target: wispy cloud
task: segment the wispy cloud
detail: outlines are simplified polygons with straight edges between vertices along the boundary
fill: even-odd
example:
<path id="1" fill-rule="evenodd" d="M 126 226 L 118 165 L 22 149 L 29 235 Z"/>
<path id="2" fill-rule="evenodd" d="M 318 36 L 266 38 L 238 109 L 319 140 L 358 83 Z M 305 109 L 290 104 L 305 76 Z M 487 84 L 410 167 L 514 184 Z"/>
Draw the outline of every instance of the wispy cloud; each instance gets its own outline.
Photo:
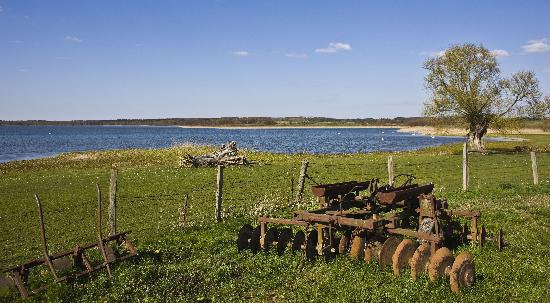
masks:
<path id="1" fill-rule="evenodd" d="M 446 50 L 441 50 L 439 51 L 424 51 L 420 52 L 420 55 L 424 56 L 437 57 L 441 57 L 445 55 Z M 505 57 L 510 56 L 509 52 L 505 50 L 501 49 L 495 49 L 490 51 L 491 54 L 496 58 Z"/>
<path id="2" fill-rule="evenodd" d="M 232 54 L 236 56 L 244 57 L 249 56 L 249 52 L 244 50 L 240 50 L 238 51 L 234 51 Z"/>
<path id="3" fill-rule="evenodd" d="M 304 53 L 286 53 L 285 56 L 289 58 L 300 59 L 304 59 L 308 57 L 308 55 Z"/>
<path id="4" fill-rule="evenodd" d="M 2 13 L 4 11 L 2 6 L 0 6 L 0 13 Z"/>
<path id="5" fill-rule="evenodd" d="M 71 36 L 67 36 L 66 35 L 65 40 L 77 43 L 79 43 L 83 42 L 83 39 L 77 38 L 79 37 Z"/>
<path id="6" fill-rule="evenodd" d="M 524 51 L 525 52 L 530 53 L 534 53 L 549 52 L 550 50 L 550 38 L 544 38 L 540 39 L 534 40 L 529 40 L 526 44 L 521 47 Z"/>
<path id="7" fill-rule="evenodd" d="M 352 50 L 352 48 L 350 44 L 339 42 L 334 42 L 336 43 L 331 42 L 328 47 L 315 49 L 315 52 L 320 53 L 334 53 L 342 51 L 348 51 Z"/>
<path id="8" fill-rule="evenodd" d="M 490 52 L 495 58 L 506 57 L 510 56 L 509 52 L 505 50 L 501 49 L 493 49 L 495 50 L 491 50 Z"/>
<path id="9" fill-rule="evenodd" d="M 22 73 L 27 73 L 29 70 L 26 68 L 20 68 L 18 71 Z"/>
<path id="10" fill-rule="evenodd" d="M 548 69 L 544 69 L 543 72 L 544 73 L 550 73 L 550 68 L 546 68 Z"/>

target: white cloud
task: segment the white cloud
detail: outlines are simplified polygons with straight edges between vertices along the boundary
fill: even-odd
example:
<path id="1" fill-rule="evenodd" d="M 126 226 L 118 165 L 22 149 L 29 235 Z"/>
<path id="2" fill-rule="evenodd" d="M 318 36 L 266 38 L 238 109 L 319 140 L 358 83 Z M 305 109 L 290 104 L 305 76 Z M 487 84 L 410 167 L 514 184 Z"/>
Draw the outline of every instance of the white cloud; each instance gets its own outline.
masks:
<path id="1" fill-rule="evenodd" d="M 543 72 L 544 73 L 550 73 L 550 68 L 546 68 L 548 69 L 544 69 Z"/>
<path id="2" fill-rule="evenodd" d="M 304 59 L 308 57 L 308 55 L 304 53 L 286 53 L 285 56 L 291 58 L 300 59 Z"/>
<path id="3" fill-rule="evenodd" d="M 526 44 L 521 47 L 524 51 L 528 53 L 532 53 L 549 52 L 550 50 L 550 38 L 543 38 L 541 39 L 533 40 L 529 40 Z"/>
<path id="4" fill-rule="evenodd" d="M 505 50 L 501 49 L 495 49 L 490 51 L 490 53 L 496 58 L 505 57 L 510 56 L 509 52 Z"/>
<path id="5" fill-rule="evenodd" d="M 342 51 L 348 51 L 352 50 L 352 48 L 350 44 L 338 42 L 335 43 L 331 42 L 328 47 L 315 49 L 315 52 L 320 53 L 334 53 Z"/>
<path id="6" fill-rule="evenodd" d="M 0 13 L 4 12 L 3 11 L 3 7 L 1 5 L 0 7 Z"/>
<path id="7" fill-rule="evenodd" d="M 446 50 L 442 50 L 440 51 L 424 51 L 420 52 L 420 55 L 424 56 L 437 57 L 442 57 L 445 53 Z"/>
<path id="8" fill-rule="evenodd" d="M 67 36 L 66 35 L 65 40 L 73 42 L 79 43 L 83 42 L 83 40 L 77 37 L 73 36 Z"/>
<path id="9" fill-rule="evenodd" d="M 243 57 L 245 57 L 249 55 L 249 52 L 247 51 L 241 50 L 239 51 L 235 51 L 231 54 L 238 56 Z"/>
<path id="10" fill-rule="evenodd" d="M 26 68 L 20 68 L 18 71 L 22 73 L 27 73 L 29 70 Z"/>

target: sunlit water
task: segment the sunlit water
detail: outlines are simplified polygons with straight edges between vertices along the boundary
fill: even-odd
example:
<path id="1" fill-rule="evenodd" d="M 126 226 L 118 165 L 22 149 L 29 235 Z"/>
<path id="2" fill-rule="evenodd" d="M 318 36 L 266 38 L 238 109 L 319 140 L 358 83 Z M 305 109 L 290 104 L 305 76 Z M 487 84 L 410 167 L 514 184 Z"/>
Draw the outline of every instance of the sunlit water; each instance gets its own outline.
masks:
<path id="1" fill-rule="evenodd" d="M 379 128 L 326 128 L 260 129 L 224 129 L 135 126 L 0 126 L 0 162 L 29 159 L 51 156 L 64 152 L 76 151 L 139 148 L 158 148 L 169 147 L 175 144 L 189 142 L 201 144 L 220 145 L 228 141 L 236 141 L 239 147 L 279 153 L 353 153 L 379 151 L 392 151 L 413 150 L 425 147 L 464 141 L 459 137 L 436 137 L 407 133 L 398 133 L 397 129 Z"/>

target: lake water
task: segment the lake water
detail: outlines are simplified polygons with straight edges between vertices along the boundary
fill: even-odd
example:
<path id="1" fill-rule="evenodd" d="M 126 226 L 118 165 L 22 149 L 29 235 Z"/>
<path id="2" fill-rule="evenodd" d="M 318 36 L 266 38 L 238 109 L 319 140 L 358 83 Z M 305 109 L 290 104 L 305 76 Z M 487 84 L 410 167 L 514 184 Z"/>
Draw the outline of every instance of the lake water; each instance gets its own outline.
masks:
<path id="1" fill-rule="evenodd" d="M 239 147 L 279 153 L 356 153 L 360 152 L 413 150 L 425 147 L 464 141 L 461 137 L 434 137 L 408 133 L 398 133 L 397 129 L 383 128 L 313 128 L 257 129 L 224 129 L 135 126 L 0 126 L 0 162 L 30 159 L 56 155 L 63 152 L 94 150 L 103 150 L 137 148 L 158 148 L 169 147 L 175 144 L 189 142 L 201 144 L 220 145 L 229 141 L 236 141 Z"/>

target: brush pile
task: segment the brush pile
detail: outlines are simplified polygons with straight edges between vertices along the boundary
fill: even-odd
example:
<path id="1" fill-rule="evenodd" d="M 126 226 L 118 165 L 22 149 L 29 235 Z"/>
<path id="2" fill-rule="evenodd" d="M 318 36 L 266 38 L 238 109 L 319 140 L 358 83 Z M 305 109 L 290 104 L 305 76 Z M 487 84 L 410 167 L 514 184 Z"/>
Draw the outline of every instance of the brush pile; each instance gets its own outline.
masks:
<path id="1" fill-rule="evenodd" d="M 238 151 L 236 142 L 232 141 L 222 145 L 219 150 L 211 153 L 210 154 L 194 156 L 187 154 L 182 158 L 182 166 L 203 167 L 215 166 L 220 165 L 244 165 L 249 163 L 246 157 L 238 155 Z"/>

